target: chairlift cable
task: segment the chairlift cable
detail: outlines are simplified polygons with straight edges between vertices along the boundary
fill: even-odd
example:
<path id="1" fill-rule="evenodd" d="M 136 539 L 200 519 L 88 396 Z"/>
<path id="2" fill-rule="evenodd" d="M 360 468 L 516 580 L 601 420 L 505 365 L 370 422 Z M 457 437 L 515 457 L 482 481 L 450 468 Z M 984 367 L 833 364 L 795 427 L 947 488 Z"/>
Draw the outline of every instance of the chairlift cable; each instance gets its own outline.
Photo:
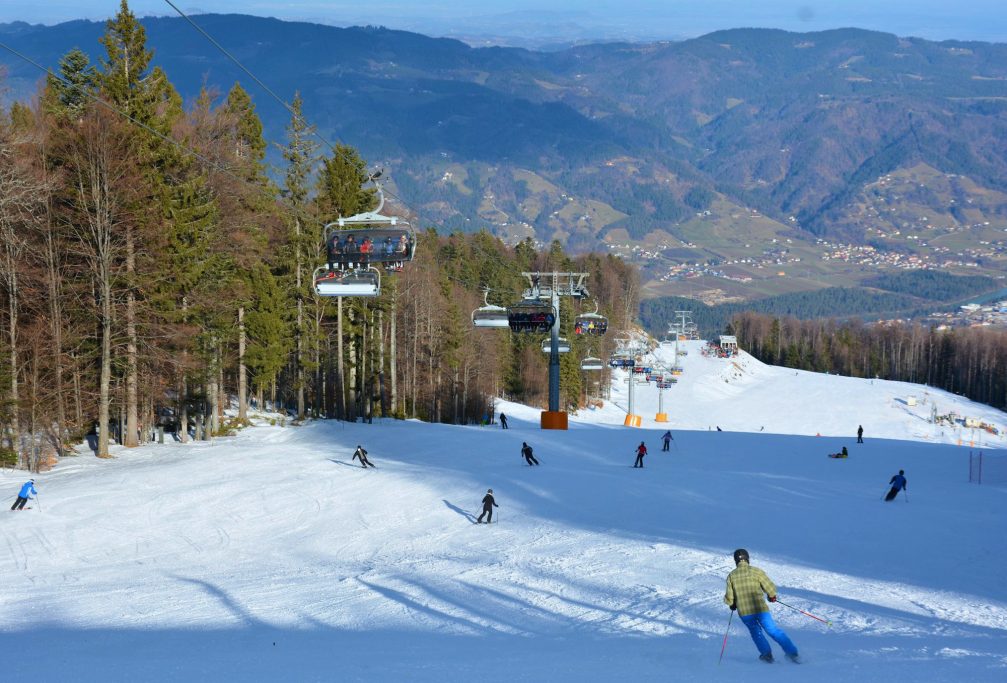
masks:
<path id="1" fill-rule="evenodd" d="M 347 161 L 353 161 L 346 154 L 342 152 L 324 137 L 302 116 L 295 113 L 291 107 L 239 60 L 187 15 L 171 0 L 165 0 L 175 11 L 222 53 L 236 65 L 287 111 L 298 120 L 317 138 L 335 154 Z M 388 196 L 392 197 L 400 204 L 412 212 L 424 222 L 431 223 L 443 231 L 447 230 L 441 222 L 423 218 L 424 214 L 393 192 L 387 191 Z M 381 172 L 381 170 L 374 174 L 368 174 L 368 179 L 374 181 Z"/>

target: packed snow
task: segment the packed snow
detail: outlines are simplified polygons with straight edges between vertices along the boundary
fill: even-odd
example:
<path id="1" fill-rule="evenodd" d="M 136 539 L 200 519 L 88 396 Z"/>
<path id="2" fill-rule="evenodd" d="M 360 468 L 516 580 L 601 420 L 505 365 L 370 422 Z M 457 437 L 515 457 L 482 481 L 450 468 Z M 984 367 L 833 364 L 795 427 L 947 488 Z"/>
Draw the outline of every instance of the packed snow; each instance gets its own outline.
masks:
<path id="1" fill-rule="evenodd" d="M 663 395 L 670 423 L 655 423 L 659 395 L 653 386 L 635 386 L 635 405 L 644 427 L 625 428 L 626 373 L 614 373 L 611 401 L 572 417 L 569 431 L 541 431 L 537 409 L 502 402 L 511 429 L 379 420 L 370 425 L 318 420 L 299 426 L 260 425 L 212 442 L 152 444 L 100 460 L 84 453 L 35 478 L 40 496 L 23 512 L 4 512 L 0 614 L 5 651 L 4 679 L 39 681 L 738 681 L 999 681 L 1007 679 L 1007 546 L 1004 542 L 1007 487 L 969 484 L 969 452 L 1004 453 L 1007 414 L 921 385 L 823 375 L 767 366 L 743 353 L 732 359 L 704 357 L 698 343 L 687 343 L 679 382 Z M 736 547 L 744 547 L 777 584 L 781 601 L 832 622 L 829 626 L 779 604 L 770 609 L 801 651 L 802 664 L 789 664 L 775 644 L 776 664 L 762 664 L 744 627 L 723 604 L 724 582 Z M 1000 434 L 929 421 L 935 409 L 998 426 Z M 488 487 L 500 506 L 492 526 L 472 523 Z M 903 468 L 909 493 L 882 503 L 889 479 Z M 26 473 L 3 471 L 0 481 L 12 501 Z M 350 456 L 363 443 L 377 469 L 363 470 Z M 631 467 L 640 440 L 650 448 L 642 470 Z M 519 453 L 526 440 L 542 464 L 530 468 Z M 670 426 L 675 436 L 669 452 L 661 452 L 660 435 Z M 674 350 L 660 347 L 654 362 L 672 363 Z M 846 445 L 849 459 L 825 457 Z M 865 443 L 856 444 L 856 428 L 863 424 Z"/>

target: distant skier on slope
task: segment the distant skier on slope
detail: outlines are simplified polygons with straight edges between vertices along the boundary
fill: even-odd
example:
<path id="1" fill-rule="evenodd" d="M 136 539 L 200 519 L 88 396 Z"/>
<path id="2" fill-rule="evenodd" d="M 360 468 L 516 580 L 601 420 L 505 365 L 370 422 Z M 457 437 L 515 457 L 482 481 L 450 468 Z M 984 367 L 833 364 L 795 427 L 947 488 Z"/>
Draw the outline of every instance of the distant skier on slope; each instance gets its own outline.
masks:
<path id="1" fill-rule="evenodd" d="M 636 449 L 636 459 L 633 468 L 643 468 L 643 458 L 647 453 L 647 449 L 644 442 L 642 440 L 640 444 Z"/>
<path id="2" fill-rule="evenodd" d="M 536 465 L 540 464 L 538 460 L 534 457 L 532 448 L 525 442 L 523 442 L 523 446 L 521 450 L 521 453 L 524 458 L 529 466 Z"/>
<path id="3" fill-rule="evenodd" d="M 884 499 L 887 502 L 894 500 L 900 490 L 907 490 L 907 480 L 904 474 L 904 470 L 900 469 L 898 474 L 892 477 L 889 483 L 892 487 Z"/>
<path id="4" fill-rule="evenodd" d="M 670 442 L 674 439 L 669 429 L 661 438 L 663 439 L 663 446 L 662 451 L 664 452 L 670 450 Z"/>
<path id="5" fill-rule="evenodd" d="M 776 625 L 763 598 L 764 592 L 770 602 L 776 602 L 777 594 L 775 585 L 763 571 L 749 564 L 749 552 L 744 549 L 738 549 L 732 554 L 737 567 L 727 577 L 724 601 L 732 611 L 737 610 L 742 621 L 748 627 L 751 636 L 760 653 L 759 659 L 767 663 L 773 663 L 772 649 L 765 637 L 763 631 L 779 644 L 792 662 L 798 663 L 798 650 L 785 632 Z"/>
<path id="6" fill-rule="evenodd" d="M 507 416 L 502 412 L 501 411 L 499 418 L 500 423 L 502 429 L 508 429 Z"/>
<path id="7" fill-rule="evenodd" d="M 359 444 L 351 459 L 359 459 L 363 468 L 367 468 L 369 466 L 375 469 L 375 466 L 368 460 L 367 455 L 367 451 Z"/>
<path id="8" fill-rule="evenodd" d="M 34 479 L 30 479 L 29 481 L 23 484 L 17 498 L 11 508 L 11 510 L 22 510 L 29 499 L 33 498 L 32 494 L 37 494 L 38 493 L 34 486 Z"/>
<path id="9" fill-rule="evenodd" d="M 495 502 L 492 489 L 488 489 L 487 493 L 482 500 L 483 510 L 477 519 L 477 523 L 482 523 L 483 517 L 487 515 L 487 523 L 492 523 L 493 507 L 499 507 Z"/>
<path id="10" fill-rule="evenodd" d="M 857 436 L 857 443 L 864 443 L 862 436 L 863 434 L 863 429 L 862 425 L 858 425 Z"/>

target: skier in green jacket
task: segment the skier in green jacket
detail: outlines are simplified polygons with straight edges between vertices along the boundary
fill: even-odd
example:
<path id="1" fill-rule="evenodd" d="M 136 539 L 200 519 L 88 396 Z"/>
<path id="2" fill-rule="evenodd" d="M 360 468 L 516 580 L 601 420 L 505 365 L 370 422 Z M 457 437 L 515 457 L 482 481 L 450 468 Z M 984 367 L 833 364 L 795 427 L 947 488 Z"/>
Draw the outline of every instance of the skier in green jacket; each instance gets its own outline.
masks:
<path id="1" fill-rule="evenodd" d="M 747 627 L 760 653 L 759 659 L 768 663 L 773 663 L 772 650 L 763 632 L 764 631 L 783 648 L 787 658 L 793 662 L 798 662 L 798 650 L 786 633 L 775 624 L 763 595 L 767 596 L 770 602 L 775 602 L 777 598 L 775 585 L 762 570 L 749 564 L 749 552 L 744 549 L 737 549 L 733 555 L 737 568 L 728 575 L 724 600 L 733 612 L 736 608 L 740 617 Z"/>

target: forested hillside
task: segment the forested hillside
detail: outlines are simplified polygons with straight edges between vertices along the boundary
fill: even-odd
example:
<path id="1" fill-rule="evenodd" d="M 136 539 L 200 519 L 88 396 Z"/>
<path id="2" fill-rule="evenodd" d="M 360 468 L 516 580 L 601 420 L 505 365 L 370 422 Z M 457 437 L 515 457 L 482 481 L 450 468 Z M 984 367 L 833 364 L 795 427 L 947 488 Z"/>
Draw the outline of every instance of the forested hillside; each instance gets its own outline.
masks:
<path id="1" fill-rule="evenodd" d="M 928 385 L 959 394 L 1002 410 L 1007 406 L 1007 336 L 1001 331 L 978 328 L 969 328 L 941 331 L 920 326 L 900 324 L 865 326 L 859 321 L 812 320 L 802 321 L 792 317 L 777 317 L 755 313 L 741 313 L 733 316 L 729 329 L 737 335 L 739 344 L 757 358 L 771 364 L 856 377 L 877 377 Z"/>
<path id="2" fill-rule="evenodd" d="M 999 288 L 998 281 L 986 276 L 960 276 L 934 271 L 917 270 L 875 277 L 864 282 L 869 288 L 828 287 L 810 291 L 711 306 L 684 297 L 661 297 L 644 300 L 641 304 L 641 321 L 644 327 L 653 334 L 660 336 L 674 319 L 674 310 L 690 310 L 701 334 L 708 336 L 722 333 L 735 315 L 748 311 L 803 320 L 856 318 L 868 322 L 882 318 L 921 316 L 948 307 L 955 308 L 969 297 L 990 292 Z"/>
<path id="3" fill-rule="evenodd" d="M 1007 74 L 1007 48 L 1004 44 L 936 42 L 853 29 L 801 34 L 765 29 L 736 29 L 675 43 L 586 45 L 550 53 L 508 48 L 472 48 L 460 42 L 374 27 L 342 28 L 237 15 L 200 15 L 197 22 L 288 101 L 299 90 L 309 117 L 327 137 L 349 140 L 369 159 L 395 162 L 395 180 L 405 197 L 445 223 L 474 232 L 486 225 L 512 240 L 531 235 L 546 243 L 556 238 L 583 251 L 622 228 L 632 239 L 680 237 L 681 224 L 721 196 L 742 207 L 754 207 L 804 238 L 818 234 L 861 242 L 869 236 L 873 182 L 891 171 L 924 166 L 957 177 L 950 191 L 925 187 L 923 200 L 890 224 L 902 228 L 918 205 L 931 210 L 930 224 L 962 230 L 974 225 L 980 203 L 983 221 L 1007 217 L 1007 160 L 1003 84 Z M 173 75 L 173 83 L 185 98 L 194 97 L 204 83 L 225 90 L 246 75 L 180 18 L 145 18 L 156 65 Z M 74 44 L 91 53 L 104 26 L 89 21 L 49 27 L 16 24 L 0 27 L 4 40 L 50 67 Z M 36 68 L 2 52 L 14 97 L 29 97 L 39 76 Z M 278 139 L 288 116 L 283 109 L 267 102 L 260 107 L 268 139 Z M 961 193 L 977 202 L 963 209 Z"/>
<path id="4" fill-rule="evenodd" d="M 376 207 L 366 160 L 345 144 L 323 151 L 302 114 L 303 100 L 294 96 L 281 147 L 283 163 L 274 179 L 265 172 L 267 142 L 256 106 L 240 84 L 229 85 L 225 96 L 206 88 L 190 99 L 181 97 L 170 72 L 154 64 L 144 28 L 124 3 L 96 44 L 83 46 L 102 57 L 93 61 L 80 49 L 68 50 L 31 105 L 17 104 L 0 116 L 0 276 L 3 297 L 2 420 L 5 462 L 36 468 L 93 429 L 97 456 L 106 458 L 112 437 L 129 447 L 151 438 L 154 425 L 178 422 L 183 440 L 192 426 L 197 439 L 229 430 L 222 408 L 235 396 L 240 422 L 252 401 L 290 410 L 297 419 L 312 415 L 352 419 L 385 415 L 460 423 L 482 419 L 498 394 L 533 404 L 545 401 L 547 366 L 538 335 L 524 340 L 500 330 L 475 330 L 469 317 L 488 286 L 490 303 L 508 305 L 520 299 L 522 270 L 586 270 L 593 300 L 563 306 L 564 329 L 569 331 L 575 306 L 598 307 L 618 330 L 634 317 L 638 301 L 634 270 L 613 256 L 567 256 L 558 243 L 541 253 L 528 241 L 511 248 L 486 232 L 446 235 L 405 206 L 390 207 L 419 227 L 416 259 L 400 273 L 386 273 L 377 299 L 325 299 L 314 294 L 311 274 L 325 260 L 323 224 Z M 608 351 L 569 334 L 574 351 L 563 356 L 563 406 L 578 406 L 585 397 L 579 358 Z"/>

